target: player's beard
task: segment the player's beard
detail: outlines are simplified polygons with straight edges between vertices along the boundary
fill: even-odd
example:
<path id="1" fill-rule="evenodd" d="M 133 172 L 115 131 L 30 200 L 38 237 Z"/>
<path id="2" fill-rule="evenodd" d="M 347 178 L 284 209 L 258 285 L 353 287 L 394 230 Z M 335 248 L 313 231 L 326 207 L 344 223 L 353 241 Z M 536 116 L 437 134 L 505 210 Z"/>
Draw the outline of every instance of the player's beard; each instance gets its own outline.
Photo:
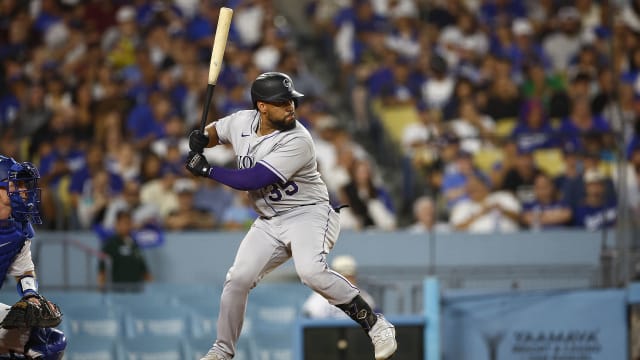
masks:
<path id="1" fill-rule="evenodd" d="M 271 119 L 270 120 L 270 121 L 273 127 L 274 128 L 280 131 L 286 131 L 295 128 L 296 124 L 296 117 L 295 113 L 292 114 L 290 113 L 277 120 Z M 290 117 L 294 118 L 290 120 L 289 119 Z"/>

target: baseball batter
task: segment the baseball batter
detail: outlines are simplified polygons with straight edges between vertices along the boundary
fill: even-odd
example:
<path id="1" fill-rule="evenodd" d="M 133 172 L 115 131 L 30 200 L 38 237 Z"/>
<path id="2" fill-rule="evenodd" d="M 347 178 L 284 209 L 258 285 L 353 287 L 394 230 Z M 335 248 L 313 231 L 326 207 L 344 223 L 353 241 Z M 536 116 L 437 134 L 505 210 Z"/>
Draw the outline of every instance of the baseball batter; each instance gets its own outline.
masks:
<path id="1" fill-rule="evenodd" d="M 241 332 L 249 292 L 263 276 L 293 257 L 296 271 L 303 283 L 326 298 L 329 302 L 342 310 L 361 326 L 371 336 L 376 360 L 389 358 L 396 352 L 395 327 L 380 314 L 374 313 L 369 305 L 359 294 L 359 289 L 342 276 L 330 269 L 325 258 L 338 239 L 339 229 L 339 216 L 330 205 L 327 189 L 317 170 L 315 148 L 310 134 L 296 119 L 295 109 L 298 99 L 304 95 L 295 90 L 290 77 L 283 73 L 271 72 L 259 75 L 250 87 L 254 109 L 239 111 L 210 124 L 203 132 L 196 130 L 190 134 L 189 141 L 191 151 L 185 167 L 195 175 L 207 177 L 237 189 L 248 191 L 259 216 L 241 242 L 233 264 L 228 271 L 221 298 L 217 328 L 217 339 L 203 360 L 226 360 L 234 358 L 236 344 Z M 237 157 L 237 170 L 211 166 L 202 154 L 203 149 L 218 144 L 231 144 Z"/>

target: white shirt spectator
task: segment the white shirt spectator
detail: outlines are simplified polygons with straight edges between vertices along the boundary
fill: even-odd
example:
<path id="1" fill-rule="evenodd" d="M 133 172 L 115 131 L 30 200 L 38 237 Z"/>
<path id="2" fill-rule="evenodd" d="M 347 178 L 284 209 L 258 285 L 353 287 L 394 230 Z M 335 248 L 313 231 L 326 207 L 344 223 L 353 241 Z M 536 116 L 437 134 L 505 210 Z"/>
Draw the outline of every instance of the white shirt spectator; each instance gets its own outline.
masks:
<path id="1" fill-rule="evenodd" d="M 475 202 L 469 199 L 462 200 L 453 207 L 450 218 L 450 222 L 454 227 L 466 221 L 473 216 L 482 212 L 485 207 L 492 206 L 498 206 L 514 212 L 521 212 L 521 206 L 517 199 L 509 192 L 502 191 L 489 194 L 483 203 Z M 471 233 L 498 233 L 515 232 L 519 230 L 519 226 L 516 221 L 504 215 L 499 210 L 495 209 L 483 215 L 478 218 L 469 225 L 467 231 Z"/>
<path id="2" fill-rule="evenodd" d="M 265 12 L 262 6 L 256 5 L 244 6 L 241 8 L 236 10 L 234 14 L 234 19 L 233 23 L 244 45 L 251 46 L 258 44 L 262 37 L 262 31 Z"/>
<path id="3" fill-rule="evenodd" d="M 448 76 L 441 79 L 436 79 L 432 78 L 424 82 L 421 88 L 422 95 L 425 102 L 429 108 L 434 108 L 441 109 L 447 102 L 453 93 L 455 86 L 455 82 L 453 78 Z"/>
<path id="4" fill-rule="evenodd" d="M 481 134 L 477 127 L 468 122 L 467 120 L 460 118 L 450 122 L 450 126 L 452 130 L 461 140 L 461 149 L 465 151 L 473 154 L 479 151 L 483 145 L 483 141 L 480 137 Z M 485 128 L 485 131 L 494 132 L 495 126 L 493 119 L 486 115 L 481 118 L 480 122 L 481 126 Z"/>

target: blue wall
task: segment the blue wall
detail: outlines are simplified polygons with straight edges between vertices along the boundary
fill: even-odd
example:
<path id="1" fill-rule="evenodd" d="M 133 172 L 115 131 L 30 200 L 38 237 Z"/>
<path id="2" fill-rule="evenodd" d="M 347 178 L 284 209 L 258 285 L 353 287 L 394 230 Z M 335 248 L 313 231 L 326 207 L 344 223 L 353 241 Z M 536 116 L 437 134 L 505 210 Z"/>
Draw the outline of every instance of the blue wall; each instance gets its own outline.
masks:
<path id="1" fill-rule="evenodd" d="M 523 278 L 523 285 L 528 280 L 550 280 L 549 275 L 541 272 L 545 269 L 552 269 L 558 274 L 562 267 L 571 269 L 568 275 L 576 286 L 589 286 L 598 267 L 602 234 L 577 231 L 555 231 L 540 233 L 522 233 L 503 235 L 470 235 L 461 233 L 439 234 L 435 239 L 425 235 L 418 235 L 399 232 L 385 233 L 366 233 L 344 232 L 330 256 L 348 253 L 355 257 L 363 275 L 370 282 L 406 279 L 419 281 L 434 269 L 443 281 L 443 286 L 447 287 L 446 277 L 457 276 L 462 278 L 457 287 L 472 287 L 483 286 L 472 281 L 480 279 L 491 285 L 493 280 L 498 287 L 503 286 L 498 281 L 510 282 L 509 271 Z M 179 283 L 222 283 L 244 232 L 191 232 L 187 233 L 168 233 L 161 247 L 146 249 L 145 253 L 156 281 Z M 93 233 L 83 232 L 39 232 L 33 247 L 42 286 L 62 285 L 65 274 L 63 250 L 56 242 L 62 239 L 72 239 L 94 249 L 99 249 L 99 240 Z M 74 247 L 69 247 L 66 265 L 68 282 L 72 285 L 91 284 L 95 278 L 96 260 Z M 292 262 L 288 262 L 269 276 L 274 277 L 295 278 Z"/>

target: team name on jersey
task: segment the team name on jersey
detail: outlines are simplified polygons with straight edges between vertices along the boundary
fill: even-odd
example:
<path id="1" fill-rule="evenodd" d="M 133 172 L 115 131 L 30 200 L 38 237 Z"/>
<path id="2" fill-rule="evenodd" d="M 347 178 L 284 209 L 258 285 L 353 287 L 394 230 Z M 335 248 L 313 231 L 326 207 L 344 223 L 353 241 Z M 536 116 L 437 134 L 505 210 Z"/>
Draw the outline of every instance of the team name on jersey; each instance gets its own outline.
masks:
<path id="1" fill-rule="evenodd" d="M 236 156 L 237 160 L 237 168 L 239 169 L 243 169 L 252 168 L 255 164 L 255 160 L 253 156 L 245 155 L 238 155 Z"/>

